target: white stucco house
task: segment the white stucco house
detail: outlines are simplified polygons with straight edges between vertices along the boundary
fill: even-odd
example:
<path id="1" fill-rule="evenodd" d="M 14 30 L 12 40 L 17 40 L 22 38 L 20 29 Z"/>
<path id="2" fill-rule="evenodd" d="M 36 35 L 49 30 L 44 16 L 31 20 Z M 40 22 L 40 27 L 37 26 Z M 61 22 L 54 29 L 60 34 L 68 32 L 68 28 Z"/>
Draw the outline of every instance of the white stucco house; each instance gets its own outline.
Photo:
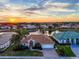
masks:
<path id="1" fill-rule="evenodd" d="M 27 36 L 22 38 L 24 39 L 21 40 L 21 44 L 25 46 L 28 46 L 29 48 L 30 45 L 31 40 L 33 43 L 32 45 L 34 46 L 36 42 L 40 43 L 42 48 L 44 49 L 53 48 L 54 48 L 54 43 L 50 37 L 46 35 L 39 33 L 32 33 Z"/>

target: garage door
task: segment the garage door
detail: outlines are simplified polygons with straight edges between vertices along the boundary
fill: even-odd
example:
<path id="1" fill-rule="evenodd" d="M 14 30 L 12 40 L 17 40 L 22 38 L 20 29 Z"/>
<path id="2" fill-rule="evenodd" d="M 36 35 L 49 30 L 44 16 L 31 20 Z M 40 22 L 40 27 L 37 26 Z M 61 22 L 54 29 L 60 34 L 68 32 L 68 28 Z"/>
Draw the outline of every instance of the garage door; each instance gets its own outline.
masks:
<path id="1" fill-rule="evenodd" d="M 48 48 L 54 48 L 54 45 L 52 44 L 43 44 L 42 47 L 43 49 Z"/>

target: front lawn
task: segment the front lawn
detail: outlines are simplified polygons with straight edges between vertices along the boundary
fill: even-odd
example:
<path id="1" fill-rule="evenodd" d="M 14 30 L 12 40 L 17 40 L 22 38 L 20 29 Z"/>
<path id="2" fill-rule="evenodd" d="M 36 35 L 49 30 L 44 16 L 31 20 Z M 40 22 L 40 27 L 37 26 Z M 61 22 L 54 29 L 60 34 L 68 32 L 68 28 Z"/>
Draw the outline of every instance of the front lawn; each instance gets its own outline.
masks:
<path id="1" fill-rule="evenodd" d="M 56 47 L 58 48 L 56 50 L 59 56 L 64 56 L 71 57 L 75 57 L 75 55 L 71 49 L 70 46 L 66 45 L 57 45 Z"/>
<path id="2" fill-rule="evenodd" d="M 43 56 L 42 52 L 40 51 L 33 51 L 27 48 L 28 49 L 20 49 L 22 48 L 15 50 L 14 51 L 15 47 L 17 48 L 18 47 L 14 45 L 16 44 L 14 44 L 8 48 L 2 53 L 0 53 L 0 56 Z"/>
<path id="3" fill-rule="evenodd" d="M 43 56 L 42 52 L 38 51 L 25 50 L 20 50 L 22 51 L 8 51 L 0 54 L 0 56 Z"/>

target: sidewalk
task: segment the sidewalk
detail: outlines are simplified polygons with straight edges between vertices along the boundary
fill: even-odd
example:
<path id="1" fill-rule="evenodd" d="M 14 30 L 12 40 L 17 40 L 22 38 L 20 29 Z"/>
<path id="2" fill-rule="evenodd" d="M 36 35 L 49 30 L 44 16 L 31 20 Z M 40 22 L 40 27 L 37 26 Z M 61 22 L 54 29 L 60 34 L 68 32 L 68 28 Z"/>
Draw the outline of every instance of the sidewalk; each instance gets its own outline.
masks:
<path id="1" fill-rule="evenodd" d="M 0 59 L 44 59 L 44 57 L 42 56 L 0 56 Z"/>

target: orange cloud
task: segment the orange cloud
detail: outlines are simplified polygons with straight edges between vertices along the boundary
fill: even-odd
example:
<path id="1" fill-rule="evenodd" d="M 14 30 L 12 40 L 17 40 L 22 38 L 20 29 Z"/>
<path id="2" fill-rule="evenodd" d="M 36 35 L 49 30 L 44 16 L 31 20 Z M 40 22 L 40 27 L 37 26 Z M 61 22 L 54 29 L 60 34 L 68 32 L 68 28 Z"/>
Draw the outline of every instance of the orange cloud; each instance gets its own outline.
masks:
<path id="1" fill-rule="evenodd" d="M 78 22 L 79 21 L 79 17 L 69 17 L 71 16 L 67 17 L 68 16 L 60 17 L 54 17 L 42 18 L 26 18 L 16 17 L 4 16 L 5 17 L 0 17 L 0 19 L 3 19 L 4 21 L 3 22 L 16 23 L 27 22 L 25 23 L 34 22 Z M 6 18 L 8 20 L 5 21 Z M 2 22 L 1 20 L 0 22 Z"/>

